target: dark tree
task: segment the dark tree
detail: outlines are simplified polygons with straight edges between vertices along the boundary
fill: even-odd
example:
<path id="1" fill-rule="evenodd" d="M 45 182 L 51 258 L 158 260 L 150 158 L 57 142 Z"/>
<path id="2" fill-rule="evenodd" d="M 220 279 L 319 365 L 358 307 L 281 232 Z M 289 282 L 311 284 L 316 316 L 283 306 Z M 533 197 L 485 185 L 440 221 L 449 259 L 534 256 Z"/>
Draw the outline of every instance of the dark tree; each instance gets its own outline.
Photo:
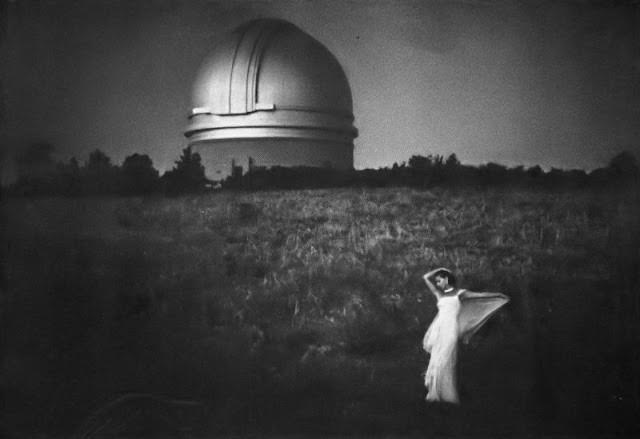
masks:
<path id="1" fill-rule="evenodd" d="M 126 157 L 121 167 L 122 179 L 121 193 L 126 194 L 148 194 L 155 191 L 159 186 L 159 173 L 153 166 L 151 158 L 147 155 L 135 154 Z"/>
<path id="2" fill-rule="evenodd" d="M 461 164 L 455 153 L 452 153 L 447 159 L 445 163 L 445 166 L 450 170 L 458 168 Z"/>
<path id="3" fill-rule="evenodd" d="M 492 185 L 504 183 L 508 180 L 509 171 L 505 166 L 494 162 L 490 162 L 485 165 L 480 166 L 478 170 L 481 185 Z"/>
<path id="4" fill-rule="evenodd" d="M 536 166 L 531 167 L 526 170 L 526 173 L 529 179 L 533 179 L 534 180 L 542 178 L 544 176 L 544 172 L 542 168 L 538 165 L 534 165 Z"/>
<path id="5" fill-rule="evenodd" d="M 60 195 L 73 196 L 80 195 L 82 190 L 82 183 L 79 163 L 75 157 L 72 157 L 67 164 L 63 163 L 59 163 L 57 166 L 56 185 L 56 190 Z"/>
<path id="6" fill-rule="evenodd" d="M 588 176 L 589 184 L 595 188 L 610 187 L 612 186 L 621 187 L 621 185 L 630 185 L 632 187 L 640 181 L 640 172 L 636 157 L 631 153 L 627 151 L 623 151 L 612 158 L 606 167 L 599 168 L 592 171 Z"/>
<path id="7" fill-rule="evenodd" d="M 201 162 L 201 158 L 199 154 L 192 151 L 190 146 L 183 150 L 179 160 L 175 162 L 175 165 L 172 170 L 165 172 L 162 178 L 164 182 L 166 191 L 173 194 L 197 192 L 201 192 L 206 189 L 206 186 L 209 182 L 205 175 L 205 169 Z"/>
<path id="8" fill-rule="evenodd" d="M 636 157 L 628 151 L 623 151 L 615 156 L 610 160 L 608 168 L 611 173 L 613 178 L 630 179 L 636 179 L 640 173 Z"/>
<path id="9" fill-rule="evenodd" d="M 431 156 L 427 157 L 418 155 L 414 155 L 409 158 L 408 164 L 409 168 L 415 170 L 424 171 L 430 168 L 432 164 Z"/>
<path id="10" fill-rule="evenodd" d="M 81 171 L 83 183 L 83 190 L 84 194 L 97 195 L 115 194 L 118 190 L 120 177 L 119 168 L 111 163 L 111 159 L 106 154 L 97 148 L 90 154 L 89 159 Z"/>
<path id="11" fill-rule="evenodd" d="M 98 149 L 97 149 L 90 153 L 88 162 L 86 164 L 86 169 L 91 172 L 101 172 L 110 171 L 113 167 L 111 160 L 105 153 Z"/>

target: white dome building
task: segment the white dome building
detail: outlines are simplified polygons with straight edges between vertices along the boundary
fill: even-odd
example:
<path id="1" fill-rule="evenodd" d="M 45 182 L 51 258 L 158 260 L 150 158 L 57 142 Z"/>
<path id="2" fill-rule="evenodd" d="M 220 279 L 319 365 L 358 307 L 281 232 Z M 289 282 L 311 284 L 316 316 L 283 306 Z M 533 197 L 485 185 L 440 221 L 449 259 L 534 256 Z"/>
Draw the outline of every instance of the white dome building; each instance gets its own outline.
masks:
<path id="1" fill-rule="evenodd" d="M 272 19 L 259 19 L 244 24 L 236 29 L 218 44 L 202 65 L 195 82 L 190 122 L 185 134 L 193 151 L 200 153 L 208 178 L 221 179 L 230 174 L 232 161 L 244 167 L 251 157 L 255 164 L 261 166 L 311 166 L 350 170 L 353 166 L 353 140 L 357 135 L 353 114 L 351 91 L 343 69 L 333 55 L 319 42 L 292 24 L 285 21 Z"/>

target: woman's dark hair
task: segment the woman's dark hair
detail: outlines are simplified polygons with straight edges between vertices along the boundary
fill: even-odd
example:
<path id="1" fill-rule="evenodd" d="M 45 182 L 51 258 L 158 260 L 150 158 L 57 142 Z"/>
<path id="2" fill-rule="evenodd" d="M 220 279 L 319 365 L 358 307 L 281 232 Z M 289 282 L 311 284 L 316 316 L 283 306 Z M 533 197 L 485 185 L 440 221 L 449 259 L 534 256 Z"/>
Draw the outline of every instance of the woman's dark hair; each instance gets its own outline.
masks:
<path id="1" fill-rule="evenodd" d="M 456 278 L 455 277 L 450 271 L 444 270 L 439 270 L 434 274 L 434 278 L 437 277 L 442 277 L 446 278 L 450 286 L 455 286 L 456 282 Z"/>

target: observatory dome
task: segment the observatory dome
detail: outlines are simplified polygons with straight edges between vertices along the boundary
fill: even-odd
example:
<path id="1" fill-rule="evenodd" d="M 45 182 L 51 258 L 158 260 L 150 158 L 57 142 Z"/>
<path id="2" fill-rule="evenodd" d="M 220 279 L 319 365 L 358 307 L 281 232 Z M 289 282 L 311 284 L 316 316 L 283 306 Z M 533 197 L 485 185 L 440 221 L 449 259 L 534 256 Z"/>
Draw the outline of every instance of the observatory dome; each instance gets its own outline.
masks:
<path id="1" fill-rule="evenodd" d="M 351 91 L 344 71 L 334 56 L 319 42 L 292 24 L 282 20 L 260 19 L 243 24 L 221 40 L 203 63 L 197 75 L 193 89 L 192 108 L 185 134 L 192 148 L 201 155 L 208 177 L 215 179 L 228 175 L 233 161 L 237 166 L 247 162 L 263 166 L 329 166 L 338 169 L 353 168 L 353 139 L 358 135 L 354 123 Z"/>

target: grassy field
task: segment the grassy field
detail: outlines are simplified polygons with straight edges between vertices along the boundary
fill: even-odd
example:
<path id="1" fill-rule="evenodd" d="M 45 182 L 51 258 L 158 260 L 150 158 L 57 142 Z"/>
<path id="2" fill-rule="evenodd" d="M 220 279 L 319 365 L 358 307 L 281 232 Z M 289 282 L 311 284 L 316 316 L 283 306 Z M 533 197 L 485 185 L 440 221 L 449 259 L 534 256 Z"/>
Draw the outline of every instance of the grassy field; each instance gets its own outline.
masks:
<path id="1" fill-rule="evenodd" d="M 4 284 L 2 288 L 4 425 L 10 436 L 64 436 L 93 424 L 104 425 L 105 404 L 132 394 L 119 415 L 109 412 L 109 430 L 120 415 L 121 432 L 143 412 L 148 426 L 138 425 L 141 431 L 176 431 L 185 437 L 224 434 L 432 434 L 472 436 L 639 433 L 640 387 L 639 215 L 637 197 L 607 193 L 389 188 L 239 193 L 225 192 L 194 197 L 10 200 L 4 202 Z M 435 266 L 450 266 L 459 276 L 459 285 L 475 291 L 502 291 L 513 300 L 461 350 L 459 371 L 462 407 L 426 406 L 421 375 L 428 361 L 421 349 L 422 336 L 436 312 L 435 301 L 425 289 L 421 275 Z"/>

